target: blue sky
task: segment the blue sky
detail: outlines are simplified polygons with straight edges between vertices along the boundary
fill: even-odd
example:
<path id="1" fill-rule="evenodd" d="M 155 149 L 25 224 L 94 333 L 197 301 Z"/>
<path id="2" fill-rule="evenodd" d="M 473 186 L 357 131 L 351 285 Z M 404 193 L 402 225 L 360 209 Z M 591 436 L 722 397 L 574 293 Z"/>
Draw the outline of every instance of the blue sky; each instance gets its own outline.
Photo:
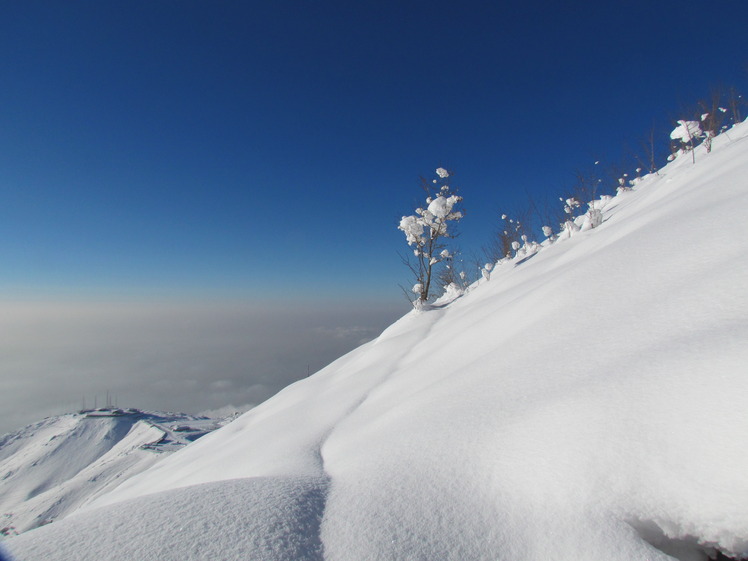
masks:
<path id="1" fill-rule="evenodd" d="M 654 120 L 659 124 L 720 82 L 744 83 L 748 58 L 742 23 L 748 12 L 745 2 L 488 3 L 418 2 L 31 2 L 5 2 L 0 25 L 0 107 L 0 236 L 0 289 L 8 296 L 140 296 L 257 297 L 258 292 L 285 297 L 400 298 L 402 236 L 395 228 L 398 216 L 410 211 L 419 194 L 417 179 L 442 164 L 455 171 L 468 214 L 462 225 L 464 250 L 478 250 L 493 230 L 498 213 L 524 203 L 525 194 L 559 193 L 577 170 L 595 159 L 614 160 L 646 134 Z"/>
<path id="2" fill-rule="evenodd" d="M 241 331 L 248 338 L 268 325 L 267 305 L 281 311 L 270 331 L 294 334 L 266 351 L 275 357 L 298 354 L 258 374 L 237 341 L 230 351 L 232 377 L 248 382 L 286 368 L 283 384 L 303 369 L 321 333 L 346 333 L 346 344 L 330 338 L 317 361 L 330 360 L 388 324 L 408 307 L 397 284 L 411 281 L 397 254 L 408 249 L 396 222 L 419 202 L 418 178 L 443 165 L 453 171 L 466 208 L 459 243 L 466 256 L 480 251 L 498 225 L 499 214 L 522 208 L 528 197 L 555 200 L 573 181 L 573 173 L 594 163 L 615 164 L 655 126 L 662 140 L 681 106 L 693 103 L 719 83 L 745 86 L 748 76 L 747 5 L 743 0 L 698 2 L 321 2 L 93 1 L 32 1 L 0 3 L 0 302 L 48 302 L 47 321 L 35 303 L 15 317 L 29 324 L 27 344 L 14 346 L 15 367 L 1 367 L 0 376 L 39 380 L 62 362 L 84 371 L 91 343 L 64 338 L 68 355 L 59 355 L 61 333 L 47 327 L 64 316 L 87 326 L 80 333 L 105 333 L 111 303 L 132 302 L 139 319 L 128 324 L 133 334 L 154 323 L 148 307 L 151 303 L 188 302 L 198 323 L 206 319 L 204 303 L 219 302 L 224 320 L 232 302 L 249 313 Z M 99 394 L 139 363 L 112 365 L 100 364 Z M 220 396 L 198 403 L 192 392 L 161 406 L 187 410 L 219 406 Z M 59 316 L 59 305 L 99 301 L 99 311 Z M 177 365 L 153 358 L 152 376 L 174 377 L 189 356 Z M 234 323 L 227 321 L 188 335 L 196 341 L 226 333 Z M 63 378 L 76 402 L 83 382 L 71 373 Z M 220 364 L 207 361 L 197 379 L 215 379 Z M 32 399 L 32 386 L 7 400 Z M 35 355 L 33 367 L 25 365 L 20 349 Z M 313 325 L 307 321 L 325 311 L 325 320 Z M 293 330 L 307 324 L 310 337 Z"/>

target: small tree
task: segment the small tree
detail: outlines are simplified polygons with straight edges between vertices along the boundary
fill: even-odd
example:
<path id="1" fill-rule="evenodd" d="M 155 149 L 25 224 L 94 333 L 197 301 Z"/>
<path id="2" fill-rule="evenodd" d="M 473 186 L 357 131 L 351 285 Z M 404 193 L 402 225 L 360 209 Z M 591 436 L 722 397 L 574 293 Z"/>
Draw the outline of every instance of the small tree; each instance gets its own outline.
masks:
<path id="1" fill-rule="evenodd" d="M 423 306 L 430 297 L 432 282 L 436 277 L 436 272 L 444 261 L 451 259 L 451 254 L 445 242 L 454 235 L 449 231 L 449 222 L 458 222 L 464 214 L 458 209 L 463 198 L 456 194 L 449 185 L 450 173 L 445 169 L 440 167 L 436 171 L 437 178 L 430 183 L 422 178 L 422 187 L 426 193 L 425 206 L 416 208 L 414 215 L 403 216 L 397 228 L 404 232 L 408 245 L 413 247 L 413 258 L 408 257 L 403 260 L 413 273 L 415 282 L 412 288 L 414 296 L 413 305 L 418 308 Z"/>

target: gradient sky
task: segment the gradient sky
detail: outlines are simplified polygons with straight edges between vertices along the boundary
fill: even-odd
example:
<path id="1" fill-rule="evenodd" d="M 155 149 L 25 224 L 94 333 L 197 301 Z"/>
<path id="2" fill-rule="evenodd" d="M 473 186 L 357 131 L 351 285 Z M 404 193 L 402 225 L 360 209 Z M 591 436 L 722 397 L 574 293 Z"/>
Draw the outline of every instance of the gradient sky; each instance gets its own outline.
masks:
<path id="1" fill-rule="evenodd" d="M 396 252 L 407 249 L 396 222 L 419 200 L 418 178 L 443 165 L 454 171 L 466 208 L 460 244 L 465 253 L 478 252 L 497 226 L 497 216 L 523 206 L 528 197 L 556 199 L 573 181 L 573 172 L 594 162 L 616 164 L 655 127 L 663 140 L 679 110 L 721 83 L 743 87 L 748 77 L 748 4 L 744 0 L 597 2 L 325 2 L 91 1 L 0 1 L 0 298 L 13 313 L 0 319 L 8 330 L 32 317 L 23 342 L 3 345 L 14 361 L 0 357 L 0 378 L 25 381 L 25 394 L 6 395 L 7 402 L 33 401 L 34 384 L 47 373 L 46 387 L 66 387 L 79 396 L 82 377 L 57 374 L 60 360 L 33 349 L 57 347 L 76 352 L 83 370 L 87 354 L 122 353 L 111 340 L 98 347 L 85 338 L 62 337 L 48 326 L 67 316 L 72 325 L 97 325 L 97 334 L 115 324 L 122 305 L 141 312 L 127 332 L 137 336 L 145 325 L 160 325 L 160 334 L 185 323 L 170 312 L 148 319 L 162 304 L 192 311 L 194 324 L 207 314 L 225 319 L 210 332 L 216 341 L 234 326 L 226 310 L 244 310 L 242 336 L 221 360 L 192 377 L 204 386 L 250 360 L 241 342 L 252 340 L 271 322 L 279 335 L 263 349 L 277 357 L 318 340 L 320 333 L 366 333 L 338 347 L 328 337 L 325 360 L 373 334 L 406 310 L 398 284 L 410 282 Z M 138 365 L 122 356 L 119 368 L 98 367 L 98 392 Z M 220 406 L 218 397 L 200 402 L 187 392 L 161 408 L 204 408 Z M 154 356 L 150 377 L 179 380 L 179 366 Z M 276 388 L 309 360 L 297 357 L 277 378 Z M 242 379 L 248 387 L 271 371 L 245 371 Z M 204 342 L 206 334 L 197 330 L 184 334 L 183 346 L 191 340 Z M 157 355 L 159 335 L 147 341 Z"/>

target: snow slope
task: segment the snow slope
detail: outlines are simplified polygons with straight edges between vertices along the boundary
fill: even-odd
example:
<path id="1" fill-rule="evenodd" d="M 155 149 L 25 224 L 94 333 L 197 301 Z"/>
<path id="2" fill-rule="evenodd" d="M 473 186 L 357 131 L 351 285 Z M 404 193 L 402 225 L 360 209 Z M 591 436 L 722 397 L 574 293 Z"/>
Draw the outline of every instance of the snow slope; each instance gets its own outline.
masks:
<path id="1" fill-rule="evenodd" d="M 453 302 L 402 318 L 383 334 L 237 419 L 100 497 L 90 509 L 6 542 L 19 560 L 175 559 L 376 561 L 392 560 L 631 561 L 698 560 L 718 550 L 732 556 L 748 556 L 748 417 L 745 406 L 748 387 L 748 236 L 744 233 L 748 209 L 748 125 L 742 124 L 716 139 L 712 153 L 681 157 L 634 188 L 598 205 L 603 208 L 603 224 L 542 247 L 536 254 L 498 264 L 490 277 Z"/>
<path id="2" fill-rule="evenodd" d="M 167 452 L 174 452 L 221 425 L 219 421 L 189 415 L 103 408 L 79 413 L 48 418 L 15 432 L 0 437 L 0 511 L 3 515 L 0 526 L 6 534 L 19 533 L 63 517 L 100 495 L 114 488 L 129 477 L 150 467 Z"/>

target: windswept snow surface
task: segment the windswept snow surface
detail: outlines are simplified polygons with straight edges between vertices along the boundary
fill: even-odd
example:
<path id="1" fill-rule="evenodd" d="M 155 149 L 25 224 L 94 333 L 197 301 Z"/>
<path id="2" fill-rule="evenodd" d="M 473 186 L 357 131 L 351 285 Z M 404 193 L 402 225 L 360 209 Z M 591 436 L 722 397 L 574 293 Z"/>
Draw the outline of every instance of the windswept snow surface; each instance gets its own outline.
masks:
<path id="1" fill-rule="evenodd" d="M 716 548 L 731 556 L 748 555 L 748 419 L 745 402 L 748 391 L 748 285 L 748 127 L 745 123 L 718 137 L 710 154 L 697 147 L 695 158 L 682 156 L 629 191 L 599 202 L 604 217 L 601 226 L 571 231 L 535 253 L 500 262 L 490 276 L 461 297 L 430 310 L 405 316 L 376 339 L 130 480 L 96 502 L 99 507 L 6 541 L 19 560 L 175 559 L 375 561 L 379 560 L 650 561 L 703 559 Z"/>

